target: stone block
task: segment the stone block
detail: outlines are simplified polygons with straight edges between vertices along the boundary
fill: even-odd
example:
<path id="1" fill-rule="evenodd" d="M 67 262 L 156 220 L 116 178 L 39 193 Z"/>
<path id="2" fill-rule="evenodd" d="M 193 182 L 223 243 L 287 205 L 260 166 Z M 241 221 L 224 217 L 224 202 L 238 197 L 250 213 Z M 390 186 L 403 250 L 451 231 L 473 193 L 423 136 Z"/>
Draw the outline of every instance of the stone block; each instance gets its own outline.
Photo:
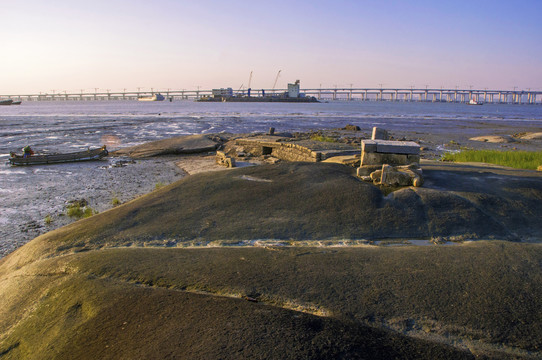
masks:
<path id="1" fill-rule="evenodd" d="M 393 176 L 392 171 L 393 173 L 393 167 L 387 164 L 382 165 L 382 166 L 380 178 L 380 183 L 382 184 L 386 184 L 389 177 Z"/>
<path id="2" fill-rule="evenodd" d="M 401 141 L 379 140 L 362 140 L 362 152 L 374 153 L 405 154 L 411 154 L 416 155 L 420 153 L 420 145 L 414 142 L 410 141 Z"/>
<path id="3" fill-rule="evenodd" d="M 362 152 L 361 166 L 372 165 L 380 165 L 384 164 L 397 165 L 409 165 L 413 163 L 420 163 L 420 155 L 402 154 L 373 153 Z"/>
<path id="4" fill-rule="evenodd" d="M 373 153 L 373 152 L 377 152 L 377 142 L 373 140 L 362 140 L 361 144 L 362 148 L 362 152 Z"/>
<path id="5" fill-rule="evenodd" d="M 410 141 L 389 141 L 382 140 L 376 141 L 376 145 L 377 149 L 376 152 L 380 153 L 399 154 L 411 154 L 416 155 L 420 153 L 420 145 L 414 142 Z"/>
<path id="6" fill-rule="evenodd" d="M 388 132 L 385 130 L 381 128 L 375 127 L 373 127 L 371 140 L 388 140 L 389 138 Z"/>

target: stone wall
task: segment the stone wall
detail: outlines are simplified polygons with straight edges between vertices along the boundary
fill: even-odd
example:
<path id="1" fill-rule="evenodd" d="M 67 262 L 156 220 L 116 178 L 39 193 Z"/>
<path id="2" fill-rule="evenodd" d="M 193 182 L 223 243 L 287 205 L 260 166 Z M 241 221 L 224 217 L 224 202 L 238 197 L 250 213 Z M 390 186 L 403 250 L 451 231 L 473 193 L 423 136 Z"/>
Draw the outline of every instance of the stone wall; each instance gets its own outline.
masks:
<path id="1" fill-rule="evenodd" d="M 321 153 L 312 150 L 306 147 L 290 142 L 267 141 L 263 139 L 236 139 L 236 145 L 243 147 L 246 152 L 256 156 L 268 155 L 286 161 L 293 161 L 316 162 L 321 160 Z"/>

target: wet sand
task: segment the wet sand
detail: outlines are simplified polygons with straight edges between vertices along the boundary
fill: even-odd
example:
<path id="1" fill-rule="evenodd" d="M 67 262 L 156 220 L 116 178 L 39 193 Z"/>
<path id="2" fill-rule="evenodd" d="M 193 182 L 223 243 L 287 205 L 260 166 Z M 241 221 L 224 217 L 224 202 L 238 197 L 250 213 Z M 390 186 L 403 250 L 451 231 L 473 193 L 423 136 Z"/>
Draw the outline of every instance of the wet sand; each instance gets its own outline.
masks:
<path id="1" fill-rule="evenodd" d="M 185 173 L 173 163 L 178 157 L 162 157 L 150 159 L 132 161 L 126 158 L 111 158 L 102 161 L 17 168 L 16 172 L 7 176 L 7 181 L 20 183 L 20 192 L 9 194 L 2 207 L 4 223 L 0 224 L 0 257 L 4 256 L 41 234 L 74 222 L 76 218 L 71 218 L 66 215 L 66 206 L 71 201 L 84 199 L 94 211 L 101 212 L 113 207 L 113 198 L 123 203 L 154 190 L 157 186 L 169 184 L 183 177 Z"/>

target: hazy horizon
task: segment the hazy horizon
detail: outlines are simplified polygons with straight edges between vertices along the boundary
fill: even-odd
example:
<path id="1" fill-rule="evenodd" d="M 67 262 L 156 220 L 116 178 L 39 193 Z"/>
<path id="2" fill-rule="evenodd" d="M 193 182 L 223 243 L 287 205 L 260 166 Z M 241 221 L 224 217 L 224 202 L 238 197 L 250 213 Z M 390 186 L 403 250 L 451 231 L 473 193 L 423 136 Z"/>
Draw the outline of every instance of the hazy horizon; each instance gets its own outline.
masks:
<path id="1" fill-rule="evenodd" d="M 242 1 L 184 1 L 164 0 L 158 3 L 120 0 L 86 2 L 30 0 L 3 4 L 0 16 L 0 28 L 4 34 L 1 57 L 0 94 L 11 94 L 64 92 L 123 91 L 181 89 L 188 90 L 247 86 L 252 71 L 251 88 L 272 88 L 278 70 L 282 70 L 276 88 L 285 88 L 287 83 L 300 79 L 302 88 L 394 88 L 450 88 L 542 90 L 541 2 L 530 0 L 517 3 L 506 1 L 450 1 L 446 2 L 414 1 L 302 1 L 292 2 L 280 0 L 269 3 Z"/>

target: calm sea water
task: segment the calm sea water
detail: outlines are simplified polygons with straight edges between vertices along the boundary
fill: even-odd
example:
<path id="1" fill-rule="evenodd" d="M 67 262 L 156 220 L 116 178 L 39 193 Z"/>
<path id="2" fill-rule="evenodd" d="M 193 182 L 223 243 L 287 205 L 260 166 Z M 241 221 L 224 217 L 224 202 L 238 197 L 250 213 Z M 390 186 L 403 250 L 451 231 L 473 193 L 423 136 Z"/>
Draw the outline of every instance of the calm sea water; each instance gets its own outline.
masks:
<path id="1" fill-rule="evenodd" d="M 494 123 L 497 128 L 501 124 L 535 127 L 542 127 L 542 105 L 497 105 L 469 106 L 464 104 L 442 103 L 364 102 L 356 101 L 301 104 L 291 103 L 201 103 L 190 101 L 160 102 L 113 101 L 59 101 L 55 102 L 24 102 L 19 106 L 0 106 L 0 159 L 7 159 L 9 151 L 19 150 L 28 143 L 41 151 L 62 152 L 102 145 L 106 140 L 115 139 L 112 147 L 122 147 L 178 135 L 230 132 L 237 133 L 266 132 L 271 126 L 280 131 L 305 131 L 313 129 L 326 129 L 343 127 L 347 124 L 359 125 L 363 130 L 369 130 L 374 126 L 381 126 L 390 130 L 414 130 L 431 133 L 444 133 L 450 131 L 475 129 L 478 123 Z"/>

